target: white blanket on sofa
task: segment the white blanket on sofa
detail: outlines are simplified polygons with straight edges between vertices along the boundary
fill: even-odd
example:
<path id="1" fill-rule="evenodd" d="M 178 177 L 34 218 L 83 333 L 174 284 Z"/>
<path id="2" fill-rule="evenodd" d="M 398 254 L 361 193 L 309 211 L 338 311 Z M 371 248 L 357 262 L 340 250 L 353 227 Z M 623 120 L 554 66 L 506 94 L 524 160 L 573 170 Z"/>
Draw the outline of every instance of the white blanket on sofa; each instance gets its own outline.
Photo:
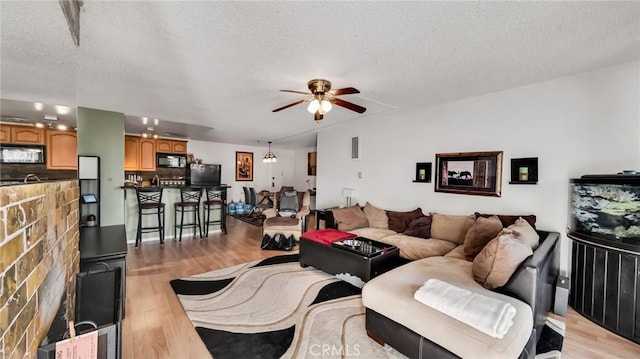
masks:
<path id="1" fill-rule="evenodd" d="M 474 328 L 475 328 L 490 336 L 498 338 L 503 338 L 513 324 L 513 319 L 516 313 L 515 307 L 507 302 L 457 287 L 446 282 L 436 279 L 430 279 L 414 293 L 414 298 L 422 303 L 427 305 Z"/>

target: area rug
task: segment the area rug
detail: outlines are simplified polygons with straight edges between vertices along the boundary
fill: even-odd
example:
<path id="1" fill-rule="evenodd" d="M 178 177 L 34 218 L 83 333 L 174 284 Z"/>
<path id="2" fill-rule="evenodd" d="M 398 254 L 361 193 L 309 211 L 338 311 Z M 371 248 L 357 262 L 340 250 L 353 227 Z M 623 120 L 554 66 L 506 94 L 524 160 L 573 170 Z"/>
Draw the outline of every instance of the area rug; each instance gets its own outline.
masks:
<path id="1" fill-rule="evenodd" d="M 249 215 L 232 215 L 232 217 L 242 221 L 261 228 L 266 217 L 264 215 L 258 214 L 253 214 Z"/>
<path id="2" fill-rule="evenodd" d="M 244 358 L 406 358 L 388 346 L 381 346 L 366 335 L 364 311 L 361 300 L 361 289 L 349 283 L 311 267 L 300 268 L 298 254 L 288 254 L 246 263 L 186 278 L 171 281 L 171 285 L 202 341 L 215 359 Z M 564 331 L 564 323 L 550 319 L 543 330 L 536 359 L 559 358 Z"/>

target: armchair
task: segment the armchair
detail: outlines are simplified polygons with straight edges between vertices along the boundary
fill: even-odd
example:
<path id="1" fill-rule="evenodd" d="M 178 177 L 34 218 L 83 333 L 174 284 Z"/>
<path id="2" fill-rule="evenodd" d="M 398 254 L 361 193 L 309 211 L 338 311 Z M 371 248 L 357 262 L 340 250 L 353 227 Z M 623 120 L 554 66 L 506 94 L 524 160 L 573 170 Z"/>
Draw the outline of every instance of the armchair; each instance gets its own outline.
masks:
<path id="1" fill-rule="evenodd" d="M 273 208 L 264 209 L 262 213 L 266 218 L 263 224 L 263 235 L 268 234 L 271 236 L 280 233 L 288 237 L 292 235 L 298 240 L 303 232 L 306 231 L 306 220 L 309 213 L 310 196 L 308 192 L 301 192 L 293 190 L 285 190 L 276 194 Z M 296 208 L 291 208 L 293 203 Z"/>

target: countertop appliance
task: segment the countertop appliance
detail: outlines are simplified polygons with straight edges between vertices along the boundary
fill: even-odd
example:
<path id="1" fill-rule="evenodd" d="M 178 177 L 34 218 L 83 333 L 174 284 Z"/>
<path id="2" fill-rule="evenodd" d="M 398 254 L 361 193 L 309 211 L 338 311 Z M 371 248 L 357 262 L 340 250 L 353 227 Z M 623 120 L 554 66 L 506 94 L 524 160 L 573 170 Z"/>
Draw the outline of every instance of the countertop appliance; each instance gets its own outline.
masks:
<path id="1" fill-rule="evenodd" d="M 221 183 L 221 164 L 203 164 L 191 163 L 187 169 L 186 174 L 186 184 L 194 186 L 219 186 Z"/>
<path id="2" fill-rule="evenodd" d="M 11 163 L 16 164 L 45 164 L 45 147 L 41 145 L 31 145 L 9 144 L 2 144 L 0 147 L 0 163 L 7 164 Z"/>
<path id="3" fill-rule="evenodd" d="M 187 160 L 185 155 L 176 154 L 162 153 L 157 153 L 156 157 L 157 161 L 156 165 L 157 167 L 172 168 L 185 168 Z"/>

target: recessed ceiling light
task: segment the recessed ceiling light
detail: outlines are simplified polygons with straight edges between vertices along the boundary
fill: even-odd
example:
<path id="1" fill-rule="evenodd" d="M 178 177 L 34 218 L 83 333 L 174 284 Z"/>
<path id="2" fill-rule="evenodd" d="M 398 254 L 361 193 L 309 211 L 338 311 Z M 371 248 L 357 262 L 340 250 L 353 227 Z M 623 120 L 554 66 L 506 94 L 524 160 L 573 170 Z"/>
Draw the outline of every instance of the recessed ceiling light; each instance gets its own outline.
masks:
<path id="1" fill-rule="evenodd" d="M 70 113 L 71 112 L 71 108 L 66 106 L 60 105 L 56 105 L 54 106 L 56 111 L 59 115 L 65 115 Z"/>
<path id="2" fill-rule="evenodd" d="M 33 104 L 35 105 L 34 106 L 35 110 L 40 111 L 42 111 L 44 106 L 44 104 L 42 103 L 37 102 Z"/>
<path id="3" fill-rule="evenodd" d="M 60 124 L 55 127 L 59 130 L 66 130 L 69 128 L 65 125 Z"/>
<path id="4" fill-rule="evenodd" d="M 38 128 L 43 128 L 45 127 L 44 124 L 37 122 L 39 123 L 34 123 L 34 126 Z"/>
<path id="5" fill-rule="evenodd" d="M 154 125 L 156 125 L 157 126 L 159 122 L 157 118 L 154 118 Z"/>
<path id="6" fill-rule="evenodd" d="M 143 125 L 146 125 L 148 122 L 148 118 L 146 117 L 142 117 L 142 121 Z"/>

